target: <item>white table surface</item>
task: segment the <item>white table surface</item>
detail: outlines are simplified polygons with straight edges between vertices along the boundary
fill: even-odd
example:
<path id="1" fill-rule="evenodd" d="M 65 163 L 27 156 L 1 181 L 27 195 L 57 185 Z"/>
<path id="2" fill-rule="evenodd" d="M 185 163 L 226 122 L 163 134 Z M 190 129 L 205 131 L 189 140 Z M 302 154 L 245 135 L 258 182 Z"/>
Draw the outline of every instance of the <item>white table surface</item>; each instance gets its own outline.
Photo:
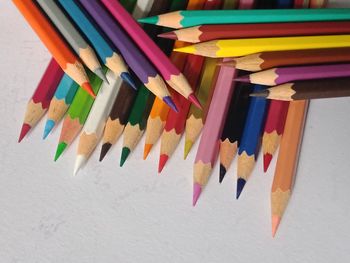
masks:
<path id="1" fill-rule="evenodd" d="M 271 239 L 270 220 L 270 190 L 274 164 L 267 175 L 262 174 L 262 161 L 260 156 L 254 174 L 249 181 L 239 201 L 235 201 L 235 188 L 234 171 L 230 170 L 222 185 L 218 183 L 218 166 L 195 208 L 191 207 L 192 187 L 192 168 L 195 152 L 193 150 L 186 161 L 182 161 L 183 141 L 160 177 L 156 173 L 159 150 L 159 144 L 146 162 L 142 160 L 143 140 L 121 170 L 118 166 L 121 146 L 121 140 L 101 165 L 97 160 L 99 150 L 95 152 L 87 166 L 76 177 L 72 176 L 76 144 L 56 163 L 52 161 L 59 135 L 60 127 L 46 141 L 42 141 L 43 122 L 19 145 L 17 140 L 27 102 L 39 80 L 50 58 L 49 54 L 9 0 L 2 0 L 0 4 L 0 85 L 1 111 L 0 147 L 0 263 L 24 263 L 100 262 L 195 262 L 294 262 L 349 262 L 350 258 L 350 165 L 349 158 L 350 138 L 350 98 L 312 101 L 309 113 L 294 192 L 275 239 Z M 350 6 L 349 1 L 334 1 L 334 6 Z"/>

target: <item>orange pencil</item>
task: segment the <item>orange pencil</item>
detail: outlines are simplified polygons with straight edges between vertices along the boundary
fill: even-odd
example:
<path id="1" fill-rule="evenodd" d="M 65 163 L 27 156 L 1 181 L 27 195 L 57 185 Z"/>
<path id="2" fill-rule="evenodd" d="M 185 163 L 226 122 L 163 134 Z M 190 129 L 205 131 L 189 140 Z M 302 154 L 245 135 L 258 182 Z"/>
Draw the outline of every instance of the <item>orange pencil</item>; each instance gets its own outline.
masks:
<path id="1" fill-rule="evenodd" d="M 294 101 L 290 103 L 286 120 L 284 133 L 281 140 L 280 149 L 277 161 L 275 173 L 272 186 L 271 195 L 272 228 L 272 235 L 274 236 L 287 205 L 290 197 L 296 171 L 304 127 L 309 101 Z"/>
<path id="2" fill-rule="evenodd" d="M 83 66 L 76 55 L 72 53 L 70 49 L 47 19 L 41 12 L 38 8 L 33 1 L 21 0 L 13 0 L 14 3 L 35 32 L 44 44 L 65 73 L 71 77 L 75 81 L 92 96 L 95 97 L 95 95 L 92 89 L 88 78 Z"/>

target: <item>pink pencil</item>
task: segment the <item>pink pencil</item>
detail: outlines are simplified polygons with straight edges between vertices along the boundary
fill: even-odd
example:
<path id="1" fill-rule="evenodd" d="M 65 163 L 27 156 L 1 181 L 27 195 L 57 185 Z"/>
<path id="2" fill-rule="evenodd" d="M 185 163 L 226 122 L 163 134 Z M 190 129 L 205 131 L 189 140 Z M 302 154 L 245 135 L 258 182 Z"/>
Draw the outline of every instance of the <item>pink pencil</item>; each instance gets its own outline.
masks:
<path id="1" fill-rule="evenodd" d="M 232 80 L 237 76 L 237 70 L 233 67 L 227 70 L 227 67 L 221 67 L 219 73 L 212 100 L 205 124 L 195 160 L 193 176 L 193 205 L 195 206 L 204 186 L 205 186 L 208 180 L 219 154 L 220 139 L 225 122 L 227 113 L 236 82 Z M 239 9 L 248 9 L 253 8 L 256 0 L 241 0 L 239 4 Z M 226 58 L 222 62 L 229 61 L 231 60 Z"/>
<path id="2" fill-rule="evenodd" d="M 219 144 L 221 135 L 229 105 L 233 93 L 234 87 L 230 86 L 235 84 L 232 81 L 236 74 L 235 68 L 221 67 L 219 73 L 212 100 L 205 124 L 195 160 L 193 176 L 193 205 L 195 205 L 200 195 L 203 188 L 206 184 L 208 180 L 219 154 Z"/>
<path id="3" fill-rule="evenodd" d="M 123 7 L 118 0 L 100 0 L 120 24 L 155 66 L 167 82 L 171 87 L 193 103 L 198 107 L 201 107 L 199 102 L 194 94 L 192 89 L 188 82 L 182 73 L 174 66 L 170 60 L 161 50 L 149 37 L 134 19 Z"/>

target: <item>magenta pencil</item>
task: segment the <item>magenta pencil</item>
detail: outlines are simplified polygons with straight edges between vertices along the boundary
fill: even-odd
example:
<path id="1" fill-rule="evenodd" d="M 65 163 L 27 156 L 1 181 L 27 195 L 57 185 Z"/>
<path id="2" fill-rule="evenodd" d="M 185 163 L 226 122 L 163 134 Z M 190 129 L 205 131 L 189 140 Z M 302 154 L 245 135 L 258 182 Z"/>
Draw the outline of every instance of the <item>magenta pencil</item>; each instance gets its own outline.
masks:
<path id="1" fill-rule="evenodd" d="M 161 50 L 151 39 L 134 19 L 123 7 L 118 0 L 100 0 L 120 24 L 155 66 L 167 82 L 171 87 L 193 103 L 200 108 L 200 104 L 193 92 L 193 91 L 187 80 L 184 76 L 175 66 L 165 54 Z"/>
<path id="2" fill-rule="evenodd" d="M 275 68 L 255 73 L 235 79 L 239 81 L 270 86 L 273 86 L 289 82 L 301 80 L 306 80 L 330 78 L 350 77 L 350 64 L 334 64 L 332 65 L 303 66 L 297 67 L 291 67 Z"/>
<path id="3" fill-rule="evenodd" d="M 221 67 L 219 73 L 212 100 L 207 117 L 198 149 L 195 161 L 193 175 L 193 205 L 195 205 L 202 191 L 208 180 L 219 154 L 219 144 L 222 131 L 233 92 L 234 88 L 232 82 L 236 74 L 235 68 Z"/>

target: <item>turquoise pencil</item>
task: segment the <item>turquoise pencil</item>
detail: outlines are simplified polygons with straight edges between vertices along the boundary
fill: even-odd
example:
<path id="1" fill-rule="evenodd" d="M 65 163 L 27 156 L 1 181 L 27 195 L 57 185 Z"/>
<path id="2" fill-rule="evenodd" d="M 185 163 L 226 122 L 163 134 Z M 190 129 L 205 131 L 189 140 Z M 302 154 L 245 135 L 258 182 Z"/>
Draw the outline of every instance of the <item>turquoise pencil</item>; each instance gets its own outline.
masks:
<path id="1" fill-rule="evenodd" d="M 69 107 L 72 102 L 75 95 L 79 87 L 79 85 L 66 74 L 62 78 L 52 99 L 49 107 L 48 114 L 44 130 L 43 138 L 45 139 L 53 129 L 59 122 L 64 116 Z"/>

